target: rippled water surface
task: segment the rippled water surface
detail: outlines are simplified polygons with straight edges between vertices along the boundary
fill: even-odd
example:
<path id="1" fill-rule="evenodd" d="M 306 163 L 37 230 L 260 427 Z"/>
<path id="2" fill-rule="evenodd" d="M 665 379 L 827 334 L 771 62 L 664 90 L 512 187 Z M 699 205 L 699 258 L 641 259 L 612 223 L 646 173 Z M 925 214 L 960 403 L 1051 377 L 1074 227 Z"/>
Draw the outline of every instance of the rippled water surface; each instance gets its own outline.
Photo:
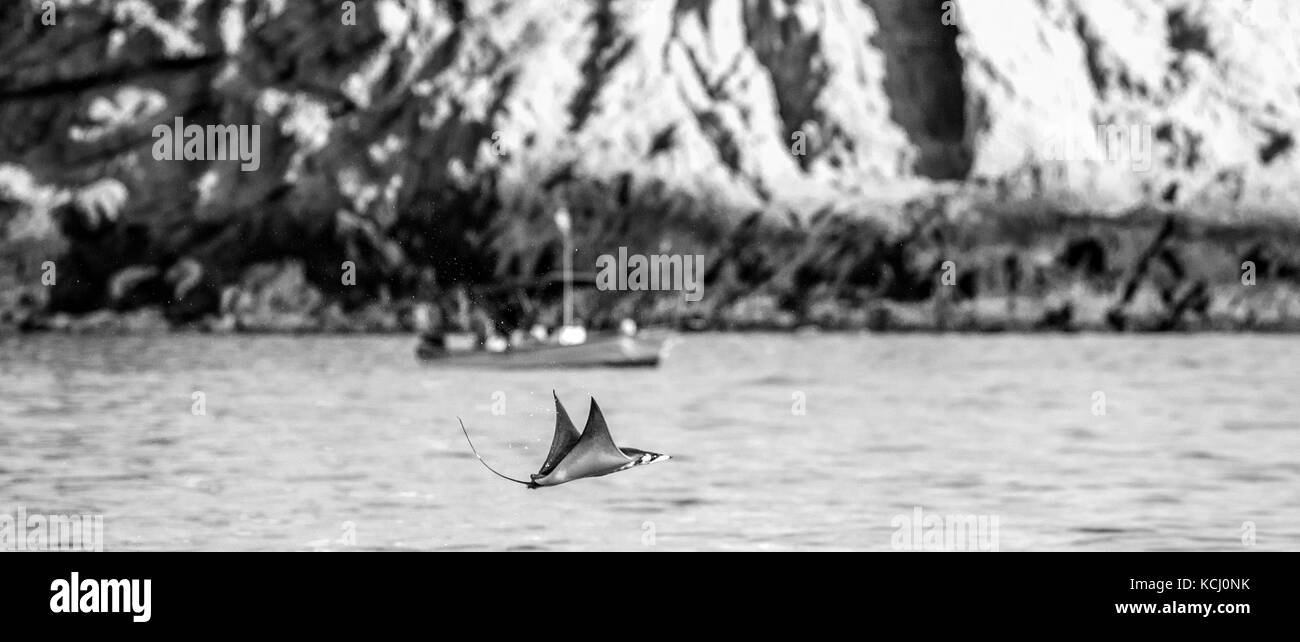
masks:
<path id="1" fill-rule="evenodd" d="M 999 549 L 1242 549 L 1243 523 L 1254 522 L 1256 549 L 1300 549 L 1300 340 L 1290 337 L 686 335 L 660 369 L 509 372 L 445 370 L 415 362 L 409 337 L 73 336 L 0 337 L 0 512 L 103 513 L 106 549 L 278 550 L 399 549 L 891 549 L 895 515 L 996 515 Z M 548 489 L 528 490 L 495 477 L 473 460 L 455 419 L 463 416 L 485 458 L 506 473 L 525 478 L 545 457 L 553 428 L 552 388 L 581 427 L 590 394 L 599 400 L 620 445 L 673 454 L 673 461 Z M 206 415 L 194 416 L 195 392 L 203 392 Z M 1100 392 L 1104 394 L 1105 415 L 1095 415 Z"/>

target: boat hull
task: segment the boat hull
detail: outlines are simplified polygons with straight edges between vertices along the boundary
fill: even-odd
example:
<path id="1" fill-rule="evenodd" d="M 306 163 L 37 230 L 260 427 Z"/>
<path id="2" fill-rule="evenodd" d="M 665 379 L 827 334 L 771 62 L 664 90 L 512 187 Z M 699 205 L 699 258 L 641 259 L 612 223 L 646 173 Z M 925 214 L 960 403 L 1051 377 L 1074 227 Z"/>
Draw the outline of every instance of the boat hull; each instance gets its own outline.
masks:
<path id="1" fill-rule="evenodd" d="M 628 337 L 622 335 L 590 337 L 585 343 L 573 346 L 548 345 L 513 349 L 500 353 L 492 353 L 481 351 L 465 352 L 417 351 L 418 356 L 428 363 L 454 367 L 522 369 L 567 368 L 628 368 L 657 366 L 663 355 L 667 339 L 666 335 Z"/>

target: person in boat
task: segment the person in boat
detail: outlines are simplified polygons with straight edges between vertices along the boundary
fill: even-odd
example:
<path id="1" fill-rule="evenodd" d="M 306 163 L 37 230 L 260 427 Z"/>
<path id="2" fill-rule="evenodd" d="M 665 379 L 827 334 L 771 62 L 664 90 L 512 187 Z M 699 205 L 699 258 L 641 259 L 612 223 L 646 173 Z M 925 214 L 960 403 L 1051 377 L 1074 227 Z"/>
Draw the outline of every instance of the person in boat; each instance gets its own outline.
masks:
<path id="1" fill-rule="evenodd" d="M 433 305 L 417 307 L 415 326 L 419 337 L 417 353 L 421 356 L 426 358 L 446 353 L 445 341 L 444 318 L 439 306 Z"/>
<path id="2" fill-rule="evenodd" d="M 506 337 L 500 330 L 495 323 L 489 321 L 484 323 L 482 333 L 482 345 L 484 350 L 491 353 L 500 353 L 505 352 L 510 348 L 510 344 Z"/>
<path id="3" fill-rule="evenodd" d="M 502 353 L 507 351 L 510 347 L 508 340 L 499 333 L 491 333 L 484 339 L 484 347 L 487 352 L 494 353 Z"/>
<path id="4" fill-rule="evenodd" d="M 546 311 L 538 310 L 532 317 L 528 333 L 530 342 L 536 345 L 544 345 L 552 343 L 557 339 L 555 329 L 558 325 L 558 315 L 553 311 Z"/>

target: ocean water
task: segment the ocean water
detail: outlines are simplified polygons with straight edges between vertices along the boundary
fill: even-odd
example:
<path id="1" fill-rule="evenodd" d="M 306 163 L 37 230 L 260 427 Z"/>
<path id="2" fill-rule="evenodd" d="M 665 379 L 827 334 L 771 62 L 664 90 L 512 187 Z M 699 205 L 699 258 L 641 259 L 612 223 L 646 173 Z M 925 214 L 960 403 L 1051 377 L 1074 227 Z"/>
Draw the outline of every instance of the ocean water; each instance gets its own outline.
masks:
<path id="1" fill-rule="evenodd" d="M 105 550 L 605 550 L 889 550 L 930 545 L 953 533 L 952 519 L 984 518 L 978 541 L 954 535 L 946 547 L 1022 550 L 1300 550 L 1300 339 L 1280 335 L 1112 336 L 683 335 L 658 370 L 455 371 L 416 362 L 409 337 L 178 336 L 145 337 L 29 336 L 0 338 L 0 513 L 101 514 Z M 492 476 L 472 458 L 456 420 L 463 417 L 485 459 L 507 474 L 526 478 L 546 456 L 554 421 L 551 391 L 556 390 L 580 428 L 595 395 L 619 444 L 673 455 L 672 461 L 534 491 Z"/>

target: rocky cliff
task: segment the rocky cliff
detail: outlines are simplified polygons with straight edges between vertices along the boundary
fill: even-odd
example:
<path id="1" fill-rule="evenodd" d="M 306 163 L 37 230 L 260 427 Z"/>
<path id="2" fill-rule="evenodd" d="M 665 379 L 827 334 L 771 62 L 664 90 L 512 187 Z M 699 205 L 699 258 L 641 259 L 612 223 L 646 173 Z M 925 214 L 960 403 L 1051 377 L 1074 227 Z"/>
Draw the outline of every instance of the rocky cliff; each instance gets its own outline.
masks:
<path id="1" fill-rule="evenodd" d="M 929 326 L 954 297 L 933 291 L 936 267 L 950 260 L 988 295 L 1015 296 L 1024 281 L 1071 268 L 1069 252 L 1091 242 L 1112 260 L 1090 279 L 1110 310 L 1128 308 L 1154 260 L 1188 243 L 1172 282 L 1160 287 L 1150 326 L 1183 325 L 1191 289 L 1235 288 L 1250 256 L 1264 262 L 1269 305 L 1290 309 L 1297 252 L 1291 222 L 1300 200 L 1300 156 L 1293 147 L 1300 116 L 1300 4 L 1277 0 L 954 0 L 381 0 L 291 2 L 286 0 L 26 0 L 0 4 L 0 307 L 27 325 L 49 325 L 49 313 L 155 310 L 171 323 L 293 329 L 401 326 L 403 305 L 445 297 L 451 286 L 526 279 L 555 269 L 561 246 L 549 214 L 562 202 L 575 213 L 579 267 L 621 246 L 707 256 L 711 291 L 700 310 L 665 304 L 649 315 L 743 327 L 751 317 L 810 322 L 818 304 L 849 325 L 905 326 L 906 312 L 880 313 L 880 307 L 925 302 Z M 201 153 L 193 160 L 160 160 L 157 126 L 258 126 L 255 167 Z M 1059 325 L 1062 301 L 1010 325 Z M 596 316 L 647 306 L 589 296 Z M 979 241 L 960 253 L 950 241 L 956 234 Z M 1214 257 L 1194 279 L 1182 265 Z M 1090 224 L 1066 225 L 1080 211 L 1094 215 Z"/>

